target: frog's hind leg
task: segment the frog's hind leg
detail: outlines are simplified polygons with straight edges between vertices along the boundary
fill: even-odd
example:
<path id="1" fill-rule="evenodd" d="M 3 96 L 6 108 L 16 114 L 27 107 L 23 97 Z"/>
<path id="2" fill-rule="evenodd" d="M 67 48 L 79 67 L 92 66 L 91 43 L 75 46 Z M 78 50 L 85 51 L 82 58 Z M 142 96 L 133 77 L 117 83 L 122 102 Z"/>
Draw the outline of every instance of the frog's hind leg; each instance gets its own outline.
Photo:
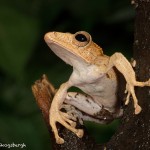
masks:
<path id="1" fill-rule="evenodd" d="M 88 95 L 83 94 L 75 92 L 69 92 L 66 97 L 66 98 L 64 102 L 75 107 L 81 111 L 89 115 L 93 116 L 100 112 L 101 111 L 103 106 L 98 104 Z"/>
<path id="2" fill-rule="evenodd" d="M 70 115 L 69 117 L 69 114 L 62 112 L 61 111 L 61 115 L 64 120 L 72 126 L 70 127 L 74 127 L 75 129 L 76 125 L 76 122 L 72 121 L 71 119 L 72 119 Z"/>
<path id="3" fill-rule="evenodd" d="M 80 124 L 82 124 L 82 120 L 86 121 L 90 121 L 97 122 L 103 124 L 105 124 L 112 121 L 114 118 L 118 118 L 123 115 L 123 111 L 119 110 L 118 110 L 116 114 L 116 110 L 114 113 L 106 109 L 103 105 L 99 103 L 99 104 L 95 102 L 93 98 L 91 96 L 75 92 L 68 92 L 66 98 L 64 102 L 65 104 L 63 106 L 69 115 L 70 116 L 72 117 L 71 120 L 79 119 Z M 71 109 L 69 108 L 72 107 Z"/>

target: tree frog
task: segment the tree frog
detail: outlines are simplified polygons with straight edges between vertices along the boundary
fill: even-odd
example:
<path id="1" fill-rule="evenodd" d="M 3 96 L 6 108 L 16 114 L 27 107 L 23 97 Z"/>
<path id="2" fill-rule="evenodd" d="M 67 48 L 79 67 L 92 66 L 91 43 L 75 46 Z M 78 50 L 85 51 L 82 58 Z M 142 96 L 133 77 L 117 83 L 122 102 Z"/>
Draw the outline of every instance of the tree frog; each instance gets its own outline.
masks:
<path id="1" fill-rule="evenodd" d="M 84 31 L 80 31 L 73 34 L 69 33 L 53 32 L 49 32 L 45 34 L 44 38 L 47 44 L 53 52 L 65 62 L 73 67 L 73 71 L 70 77 L 67 82 L 63 83 L 57 91 L 53 99 L 49 113 L 50 115 L 50 124 L 55 135 L 56 143 L 60 144 L 64 143 L 64 139 L 59 136 L 56 124 L 58 122 L 81 138 L 84 133 L 82 129 L 76 129 L 76 123 L 69 114 L 61 111 L 61 109 L 64 103 L 71 105 L 84 112 L 85 116 L 83 116 L 83 119 L 93 121 L 98 121 L 99 117 L 104 113 L 111 113 L 114 119 L 122 115 L 122 110 L 118 103 L 120 103 L 117 98 L 116 94 L 118 90 L 118 84 L 116 69 L 123 75 L 126 81 L 126 91 L 127 95 L 125 105 L 129 104 L 130 97 L 131 95 L 134 103 L 135 113 L 136 114 L 140 113 L 141 109 L 138 103 L 138 100 L 135 93 L 134 87 L 137 86 L 141 87 L 146 86 L 150 86 L 150 79 L 145 82 L 140 82 L 136 80 L 135 73 L 131 65 L 125 57 L 121 53 L 117 52 L 110 57 L 104 54 L 102 48 L 92 41 L 92 38 L 90 34 Z M 83 93 L 72 92 L 68 92 L 68 89 L 73 86 L 82 89 Z M 101 120 L 100 123 L 104 123 L 104 120 Z M 80 115 L 80 113 L 77 114 Z"/>

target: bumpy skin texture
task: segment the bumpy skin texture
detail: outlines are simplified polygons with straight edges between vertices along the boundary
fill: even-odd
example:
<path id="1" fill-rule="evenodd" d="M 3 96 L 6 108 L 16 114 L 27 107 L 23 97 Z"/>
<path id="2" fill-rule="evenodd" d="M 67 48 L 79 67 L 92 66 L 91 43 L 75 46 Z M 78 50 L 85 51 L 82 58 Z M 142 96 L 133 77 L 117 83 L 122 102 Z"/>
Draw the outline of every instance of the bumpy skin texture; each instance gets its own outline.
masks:
<path id="1" fill-rule="evenodd" d="M 145 82 L 140 82 L 136 81 L 135 73 L 131 65 L 128 61 L 122 54 L 117 52 L 110 57 L 103 54 L 102 48 L 93 42 L 91 36 L 86 31 L 81 31 L 74 34 L 66 33 L 54 32 L 50 32 L 45 35 L 45 40 L 47 44 L 55 54 L 67 63 L 73 66 L 73 71 L 68 81 L 62 84 L 56 93 L 53 100 L 50 110 L 50 124 L 53 130 L 57 143 L 60 144 L 64 143 L 64 140 L 58 135 L 58 131 L 56 126 L 56 122 L 60 123 L 68 129 L 75 133 L 80 139 L 83 135 L 83 130 L 74 128 L 76 125 L 73 118 L 67 113 L 61 112 L 60 110 L 64 102 L 74 106 L 86 114 L 87 115 L 80 117 L 84 120 L 94 121 L 94 119 L 99 120 L 99 116 L 103 109 L 111 113 L 114 118 L 116 118 L 122 115 L 122 108 L 118 107 L 118 103 L 120 103 L 117 98 L 116 94 L 118 90 L 118 86 L 117 75 L 114 68 L 116 68 L 124 77 L 126 81 L 126 89 L 127 97 L 125 102 L 126 106 L 129 102 L 130 95 L 132 96 L 135 110 L 135 115 L 141 112 L 141 108 L 138 104 L 137 98 L 135 94 L 134 87 L 137 86 L 143 87 L 144 86 L 150 86 L 150 79 Z M 73 86 L 77 87 L 87 94 L 87 95 L 72 93 L 68 93 L 67 90 Z M 86 119 L 88 115 L 90 118 Z M 102 124 L 104 122 L 98 121 Z"/>

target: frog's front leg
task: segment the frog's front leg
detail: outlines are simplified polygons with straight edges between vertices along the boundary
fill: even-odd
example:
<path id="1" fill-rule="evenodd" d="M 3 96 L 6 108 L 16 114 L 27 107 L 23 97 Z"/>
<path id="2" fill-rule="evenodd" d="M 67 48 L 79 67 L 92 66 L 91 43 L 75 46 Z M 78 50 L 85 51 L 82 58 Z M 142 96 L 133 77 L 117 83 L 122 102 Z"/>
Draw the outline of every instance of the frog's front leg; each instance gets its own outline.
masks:
<path id="1" fill-rule="evenodd" d="M 52 102 L 50 110 L 50 124 L 54 133 L 56 140 L 57 143 L 60 144 L 64 143 L 64 138 L 63 140 L 60 136 L 59 138 L 58 131 L 56 125 L 57 121 L 58 122 L 68 129 L 75 133 L 78 137 L 82 137 L 83 135 L 83 130 L 79 129 L 76 129 L 75 126 L 74 122 L 67 117 L 67 114 L 64 113 L 60 111 L 62 105 L 64 100 L 65 100 L 65 96 L 66 98 L 68 88 L 69 88 L 72 86 L 68 83 L 70 82 L 65 82 L 67 83 L 62 84 L 56 93 Z"/>
<path id="2" fill-rule="evenodd" d="M 125 104 L 127 105 L 129 102 L 130 95 L 132 95 L 134 103 L 135 113 L 136 114 L 140 113 L 141 109 L 141 108 L 138 104 L 138 100 L 135 93 L 134 87 L 137 86 L 142 87 L 146 86 L 150 86 L 150 78 L 148 81 L 144 82 L 140 82 L 136 80 L 135 73 L 131 65 L 125 57 L 120 53 L 117 53 L 113 54 L 110 58 L 110 60 L 108 66 L 108 71 L 114 66 L 122 73 L 125 78 L 127 83 L 126 86 L 126 92 L 128 93 L 127 96 Z"/>

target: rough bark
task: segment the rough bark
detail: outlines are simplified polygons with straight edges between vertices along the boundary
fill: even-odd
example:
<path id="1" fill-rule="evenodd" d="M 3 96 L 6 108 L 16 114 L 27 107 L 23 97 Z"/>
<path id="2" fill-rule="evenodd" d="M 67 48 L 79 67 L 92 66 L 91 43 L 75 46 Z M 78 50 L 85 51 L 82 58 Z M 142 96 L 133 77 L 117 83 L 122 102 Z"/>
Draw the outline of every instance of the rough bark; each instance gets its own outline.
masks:
<path id="1" fill-rule="evenodd" d="M 143 88 L 136 88 L 136 93 L 140 104 L 142 108 L 142 112 L 138 115 L 133 115 L 132 104 L 129 105 L 125 111 L 124 115 L 122 119 L 122 123 L 117 132 L 108 143 L 106 147 L 108 148 L 106 149 L 117 150 L 146 150 L 150 149 L 150 97 L 149 90 L 148 86 Z M 145 81 L 149 79 L 150 77 L 150 57 L 149 59 L 150 53 L 150 1 L 148 0 L 138 0 L 136 1 L 132 1 L 132 4 L 134 4 L 136 11 L 135 25 L 134 42 L 133 49 L 134 47 L 134 58 L 137 62 L 135 70 L 136 70 L 137 80 L 141 81 Z"/>
<path id="2" fill-rule="evenodd" d="M 68 149 L 75 150 L 89 150 L 87 149 L 94 150 L 102 149 L 113 150 L 146 150 L 150 149 L 150 95 L 149 88 L 146 87 L 142 88 L 136 88 L 136 93 L 139 100 L 139 104 L 140 104 L 142 108 L 142 112 L 138 115 L 133 114 L 134 111 L 132 101 L 125 110 L 123 118 L 122 118 L 120 127 L 110 141 L 104 145 L 100 146 L 95 143 L 94 141 L 88 134 L 84 127 L 85 133 L 84 137 L 80 139 L 70 131 L 60 125 L 58 125 L 59 132 L 66 142 L 61 145 L 56 144 L 52 133 L 49 124 L 49 111 L 51 100 L 54 95 L 54 91 L 50 85 L 51 85 L 45 75 L 41 80 L 36 81 L 32 88 L 35 97 L 38 105 L 41 110 L 43 114 L 43 117 L 47 125 L 49 131 L 52 138 L 52 146 L 54 150 L 70 150 Z M 135 25 L 134 46 L 134 58 L 137 62 L 135 70 L 136 70 L 137 78 L 140 81 L 147 81 L 150 76 L 150 60 L 149 56 L 150 48 L 150 0 L 132 0 L 132 4 L 134 4 L 136 11 Z M 81 124 L 78 124 L 78 127 L 81 128 Z"/>

